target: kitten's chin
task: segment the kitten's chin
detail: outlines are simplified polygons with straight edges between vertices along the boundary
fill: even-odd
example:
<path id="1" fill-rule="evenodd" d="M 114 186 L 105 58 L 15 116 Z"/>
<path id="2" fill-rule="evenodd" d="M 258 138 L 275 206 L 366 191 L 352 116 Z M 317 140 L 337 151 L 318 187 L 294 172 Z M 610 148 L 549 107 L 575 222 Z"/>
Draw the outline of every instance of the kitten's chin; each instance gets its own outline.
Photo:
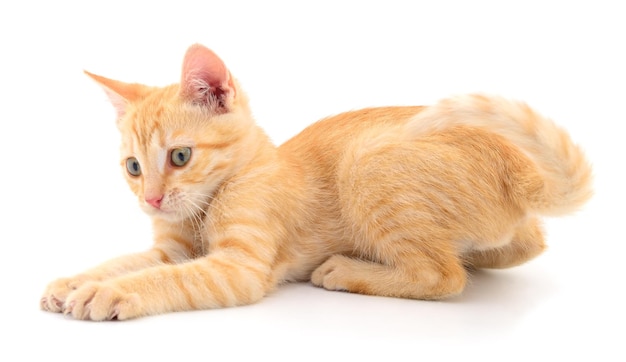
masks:
<path id="1" fill-rule="evenodd" d="M 172 210 L 157 209 L 149 205 L 141 205 L 142 210 L 146 213 L 149 217 L 163 220 L 169 222 L 180 222 L 184 220 L 188 216 Z"/>

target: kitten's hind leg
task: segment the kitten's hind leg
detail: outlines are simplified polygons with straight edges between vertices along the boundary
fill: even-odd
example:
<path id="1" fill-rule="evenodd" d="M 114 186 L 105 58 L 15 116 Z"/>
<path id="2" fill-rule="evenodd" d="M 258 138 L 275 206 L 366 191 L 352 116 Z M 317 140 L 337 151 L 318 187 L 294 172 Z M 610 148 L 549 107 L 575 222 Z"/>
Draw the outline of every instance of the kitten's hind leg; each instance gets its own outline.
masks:
<path id="1" fill-rule="evenodd" d="M 418 299 L 439 299 L 460 294 L 465 287 L 467 275 L 453 238 L 453 234 L 448 221 L 452 218 L 441 205 L 450 205 L 452 209 L 458 203 L 441 190 L 444 185 L 446 167 L 432 167 L 445 161 L 437 150 L 430 150 L 427 144 L 404 142 L 390 144 L 379 147 L 363 147 L 358 143 L 346 152 L 338 168 L 337 182 L 344 221 L 350 231 L 355 258 L 338 255 L 333 256 L 315 270 L 312 275 L 312 284 L 333 290 L 344 290 L 357 293 Z"/>
<path id="2" fill-rule="evenodd" d="M 417 251 L 395 256 L 394 260 L 376 262 L 339 255 L 334 255 L 314 271 L 311 279 L 313 284 L 331 290 L 337 290 L 363 294 L 416 299 L 440 299 L 460 294 L 464 288 L 466 281 L 466 271 L 458 259 L 452 254 L 446 255 L 428 256 Z"/>
<path id="3" fill-rule="evenodd" d="M 518 226 L 513 237 L 509 243 L 501 247 L 484 250 L 473 250 L 464 256 L 465 264 L 471 268 L 506 268 L 516 266 L 526 262 L 541 254 L 546 248 L 541 224 L 537 217 L 530 217 Z"/>

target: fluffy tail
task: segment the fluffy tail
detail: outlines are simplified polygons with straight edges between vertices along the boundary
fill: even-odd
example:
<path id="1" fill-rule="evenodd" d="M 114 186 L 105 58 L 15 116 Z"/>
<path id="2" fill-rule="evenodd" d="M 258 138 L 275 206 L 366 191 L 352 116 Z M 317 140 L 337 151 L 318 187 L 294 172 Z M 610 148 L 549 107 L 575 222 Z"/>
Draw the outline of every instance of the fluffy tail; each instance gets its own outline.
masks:
<path id="1" fill-rule="evenodd" d="M 538 114 L 525 104 L 498 97 L 475 95 L 464 95 L 443 100 L 419 113 L 407 125 L 410 136 L 417 136 L 439 131 L 454 126 L 464 126 L 479 127 L 502 136 L 521 149 L 535 164 L 544 182 L 541 194 L 529 201 L 533 210 L 541 214 L 557 216 L 569 213 L 581 207 L 592 195 L 592 169 L 583 152 L 571 139 L 566 131 L 558 126 L 552 121 Z"/>

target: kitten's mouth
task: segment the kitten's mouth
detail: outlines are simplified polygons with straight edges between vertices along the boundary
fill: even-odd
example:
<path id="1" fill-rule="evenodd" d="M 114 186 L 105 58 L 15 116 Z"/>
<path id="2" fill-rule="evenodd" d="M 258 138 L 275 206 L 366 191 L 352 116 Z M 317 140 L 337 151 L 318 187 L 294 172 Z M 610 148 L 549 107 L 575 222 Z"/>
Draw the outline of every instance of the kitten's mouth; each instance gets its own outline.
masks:
<path id="1" fill-rule="evenodd" d="M 157 208 L 153 206 L 144 204 L 144 210 L 150 215 L 156 216 L 161 215 L 168 215 L 173 214 L 176 212 L 174 210 L 166 209 L 161 207 Z"/>

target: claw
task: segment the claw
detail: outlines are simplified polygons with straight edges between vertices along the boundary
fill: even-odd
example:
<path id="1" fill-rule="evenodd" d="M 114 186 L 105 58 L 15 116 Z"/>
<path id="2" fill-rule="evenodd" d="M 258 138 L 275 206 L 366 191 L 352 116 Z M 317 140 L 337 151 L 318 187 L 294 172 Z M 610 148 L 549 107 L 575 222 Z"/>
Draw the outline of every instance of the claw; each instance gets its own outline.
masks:
<path id="1" fill-rule="evenodd" d="M 51 302 L 59 308 L 59 309 L 63 309 L 63 303 L 62 301 L 58 299 L 53 296 L 51 298 Z"/>
<path id="2" fill-rule="evenodd" d="M 62 308 L 62 311 L 64 315 L 68 315 L 71 314 L 75 305 L 75 301 L 72 301 L 72 302 L 64 304 Z"/>
<path id="3" fill-rule="evenodd" d="M 108 317 L 107 319 L 110 320 L 116 320 L 119 314 L 119 309 L 117 308 L 115 308 Z"/>

